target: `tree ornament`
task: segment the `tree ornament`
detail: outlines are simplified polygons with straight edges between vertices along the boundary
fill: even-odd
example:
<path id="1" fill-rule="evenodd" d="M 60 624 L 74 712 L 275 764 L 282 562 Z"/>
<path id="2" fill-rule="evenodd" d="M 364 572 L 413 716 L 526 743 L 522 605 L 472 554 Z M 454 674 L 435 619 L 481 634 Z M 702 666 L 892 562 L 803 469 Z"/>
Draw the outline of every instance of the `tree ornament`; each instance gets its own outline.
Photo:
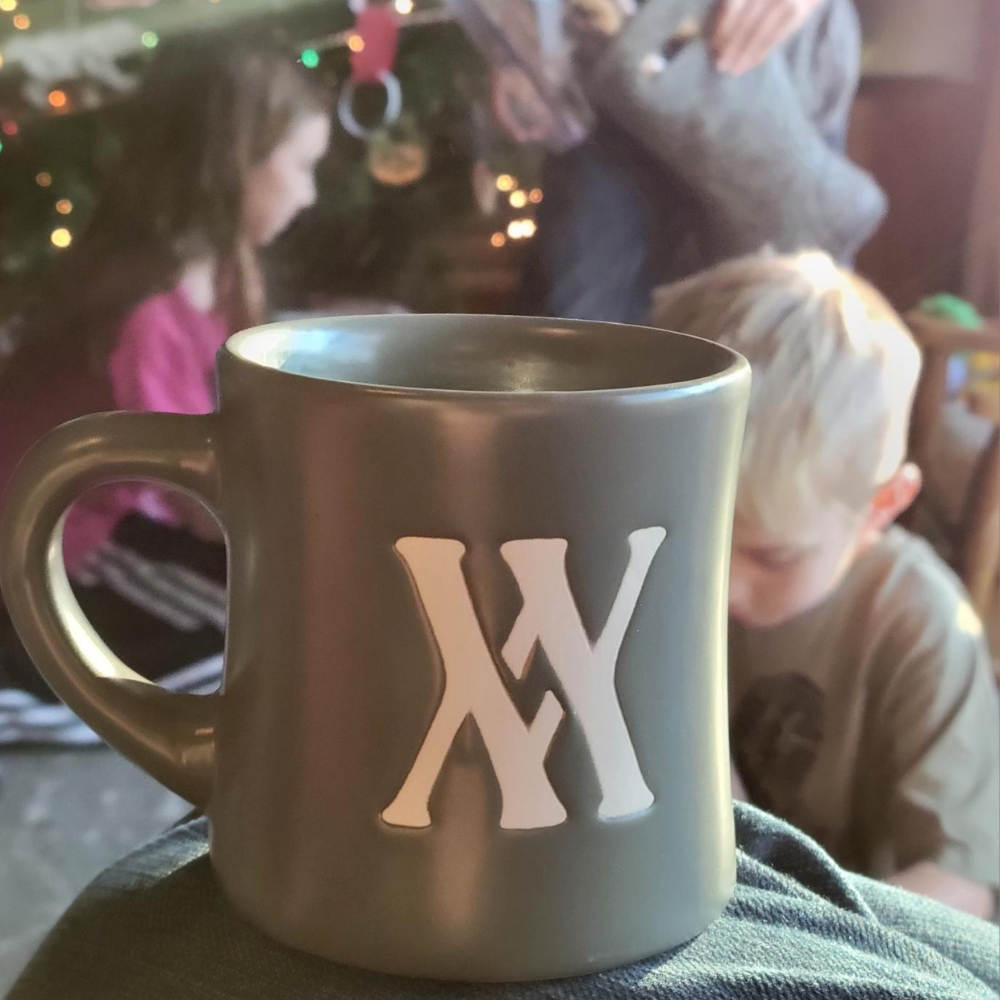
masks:
<path id="1" fill-rule="evenodd" d="M 368 140 L 367 163 L 369 171 L 376 181 L 387 186 L 401 187 L 413 184 L 424 176 L 429 166 L 429 151 L 427 141 L 420 132 L 413 117 L 403 116 L 393 124 L 376 130 Z"/>
<path id="2" fill-rule="evenodd" d="M 341 90 L 338 102 L 338 117 L 345 130 L 355 138 L 368 139 L 379 129 L 386 128 L 398 119 L 402 109 L 402 94 L 398 79 L 393 72 L 398 43 L 399 26 L 395 11 L 387 5 L 368 4 L 363 0 L 352 0 L 351 9 L 356 13 L 356 23 L 348 39 L 351 68 L 350 78 Z M 385 89 L 386 103 L 382 120 L 376 127 L 367 126 L 359 122 L 354 112 L 354 97 L 359 86 L 379 84 Z"/>

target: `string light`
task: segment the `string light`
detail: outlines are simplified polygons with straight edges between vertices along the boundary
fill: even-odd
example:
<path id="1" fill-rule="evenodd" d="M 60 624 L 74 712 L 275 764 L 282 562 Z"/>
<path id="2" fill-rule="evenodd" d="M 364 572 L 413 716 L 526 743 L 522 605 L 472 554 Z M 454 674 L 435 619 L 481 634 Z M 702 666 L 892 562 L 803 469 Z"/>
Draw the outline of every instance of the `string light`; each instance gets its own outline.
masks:
<path id="1" fill-rule="evenodd" d="M 355 53 L 359 53 L 363 51 L 365 47 L 365 43 L 362 37 L 357 34 L 351 34 L 348 38 L 347 42 L 349 50 Z"/>
<path id="2" fill-rule="evenodd" d="M 13 24 L 16 29 L 21 30 L 27 30 L 31 25 L 31 20 L 29 16 L 23 13 L 16 15 L 13 19 Z"/>
<path id="3" fill-rule="evenodd" d="M 2 153 L 4 147 L 2 142 L 0 142 L 0 153 Z"/>
<path id="4" fill-rule="evenodd" d="M 532 204 L 538 204 L 542 202 L 543 198 L 543 191 L 539 188 L 533 188 L 529 194 L 529 199 Z"/>
<path id="5" fill-rule="evenodd" d="M 52 182 L 51 174 L 47 172 L 41 172 L 36 175 L 35 181 L 36 180 L 37 185 L 43 188 L 47 188 L 51 186 Z"/>
<path id="6" fill-rule="evenodd" d="M 18 0 L 0 0 L 0 11 L 7 12 L 13 12 L 18 7 Z"/>
<path id="7" fill-rule="evenodd" d="M 314 49 L 306 49 L 301 52 L 300 60 L 303 66 L 309 69 L 314 69 L 318 67 L 320 62 L 320 54 Z"/>
<path id="8" fill-rule="evenodd" d="M 401 15 L 405 16 L 410 14 L 413 12 L 414 6 L 413 0 L 395 0 L 395 10 Z"/>
<path id="9" fill-rule="evenodd" d="M 509 174 L 501 174 L 496 179 L 496 186 L 499 191 L 504 192 L 509 192 L 515 189 L 517 185 L 517 179 Z"/>
<path id="10" fill-rule="evenodd" d="M 531 238 L 536 232 L 536 224 L 529 218 L 512 220 L 507 227 L 507 235 L 512 239 L 520 239 Z"/>
<path id="11" fill-rule="evenodd" d="M 68 102 L 68 98 L 65 92 L 59 89 L 54 89 L 48 93 L 48 102 L 52 108 L 57 109 L 65 108 Z"/>
<path id="12" fill-rule="evenodd" d="M 8 136 L 16 136 L 19 131 L 19 127 L 15 121 L 11 120 L 7 120 L 3 122 L 2 129 L 3 133 Z"/>
<path id="13" fill-rule="evenodd" d="M 143 46 L 149 49 L 155 48 L 159 43 L 159 37 L 155 31 L 144 31 L 141 36 L 141 42 Z"/>
<path id="14" fill-rule="evenodd" d="M 490 239 L 491 245 L 495 248 L 503 247 L 506 243 L 507 239 L 504 233 L 499 231 L 493 233 Z"/>
<path id="15" fill-rule="evenodd" d="M 50 241 L 56 248 L 63 249 L 69 247 L 72 242 L 72 233 L 66 227 L 59 227 L 50 233 Z"/>
<path id="16" fill-rule="evenodd" d="M 56 210 L 59 214 L 66 215 L 70 214 L 73 209 L 73 203 L 68 199 L 63 198 L 56 202 L 55 206 Z"/>
<path id="17" fill-rule="evenodd" d="M 511 207 L 519 209 L 525 207 L 528 201 L 528 195 L 522 190 L 515 190 L 510 195 L 508 200 Z"/>

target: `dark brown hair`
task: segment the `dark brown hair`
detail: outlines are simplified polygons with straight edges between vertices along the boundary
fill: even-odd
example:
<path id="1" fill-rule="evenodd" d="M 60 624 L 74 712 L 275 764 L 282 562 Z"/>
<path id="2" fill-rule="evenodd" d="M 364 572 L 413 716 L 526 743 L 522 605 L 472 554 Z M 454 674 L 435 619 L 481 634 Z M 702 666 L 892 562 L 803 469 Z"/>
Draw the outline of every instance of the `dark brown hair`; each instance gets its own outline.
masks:
<path id="1" fill-rule="evenodd" d="M 134 98 L 122 154 L 101 195 L 89 227 L 60 261 L 56 275 L 18 325 L 18 353 L 103 367 L 123 318 L 143 299 L 176 286 L 185 261 L 202 254 L 213 254 L 218 262 L 218 303 L 234 331 L 263 319 L 264 297 L 256 252 L 244 236 L 242 221 L 244 183 L 248 172 L 278 145 L 296 119 L 327 110 L 327 101 L 289 55 L 266 42 L 226 39 L 214 34 L 163 45 Z"/>

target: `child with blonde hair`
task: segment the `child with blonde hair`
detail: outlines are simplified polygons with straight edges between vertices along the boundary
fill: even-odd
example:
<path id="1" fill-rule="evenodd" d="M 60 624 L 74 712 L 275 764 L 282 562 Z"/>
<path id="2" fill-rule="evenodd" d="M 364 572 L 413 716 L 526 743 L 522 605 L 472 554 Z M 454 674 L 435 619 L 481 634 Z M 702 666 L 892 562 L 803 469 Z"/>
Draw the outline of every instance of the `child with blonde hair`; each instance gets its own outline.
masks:
<path id="1" fill-rule="evenodd" d="M 981 627 L 956 578 L 926 544 L 893 523 L 920 491 L 920 472 L 905 460 L 909 415 L 920 366 L 919 351 L 897 314 L 874 288 L 817 251 L 784 256 L 763 254 L 728 262 L 654 293 L 654 325 L 716 340 L 742 353 L 751 363 L 753 382 L 737 497 L 730 580 L 730 692 L 732 759 L 752 802 L 791 821 L 817 839 L 843 866 L 911 889 L 983 917 L 994 914 L 1000 874 L 1000 707 Z"/>

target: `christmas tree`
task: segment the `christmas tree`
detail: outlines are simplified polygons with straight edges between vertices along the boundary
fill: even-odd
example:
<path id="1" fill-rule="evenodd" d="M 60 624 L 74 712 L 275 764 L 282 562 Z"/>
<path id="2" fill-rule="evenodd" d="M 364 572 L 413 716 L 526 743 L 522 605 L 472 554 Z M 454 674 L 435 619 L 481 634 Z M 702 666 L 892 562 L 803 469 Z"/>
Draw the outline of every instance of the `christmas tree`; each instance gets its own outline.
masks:
<path id="1" fill-rule="evenodd" d="M 338 119 L 331 150 L 318 175 L 319 202 L 267 254 L 273 303 L 279 308 L 318 308 L 340 296 L 402 299 L 411 308 L 474 308 L 481 290 L 509 287 L 520 249 L 533 232 L 532 209 L 542 195 L 534 185 L 539 156 L 506 140 L 493 125 L 488 101 L 489 75 L 485 64 L 446 9 L 433 0 L 393 0 L 388 6 L 401 29 L 394 70 L 400 86 L 401 114 L 392 124 L 359 138 Z M 349 79 L 351 51 L 359 44 L 352 4 L 339 0 L 34 0 L 0 0 L 0 309 L 16 300 L 21 289 L 44 277 L 46 268 L 85 226 L 104 173 L 117 155 L 128 94 L 163 40 L 200 31 L 217 30 L 221 41 L 240 31 L 269 32 L 330 90 L 333 104 Z M 349 122 L 377 126 L 385 113 L 381 87 L 358 87 L 348 106 Z"/>

